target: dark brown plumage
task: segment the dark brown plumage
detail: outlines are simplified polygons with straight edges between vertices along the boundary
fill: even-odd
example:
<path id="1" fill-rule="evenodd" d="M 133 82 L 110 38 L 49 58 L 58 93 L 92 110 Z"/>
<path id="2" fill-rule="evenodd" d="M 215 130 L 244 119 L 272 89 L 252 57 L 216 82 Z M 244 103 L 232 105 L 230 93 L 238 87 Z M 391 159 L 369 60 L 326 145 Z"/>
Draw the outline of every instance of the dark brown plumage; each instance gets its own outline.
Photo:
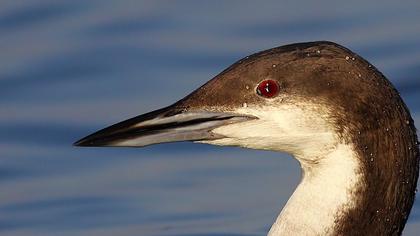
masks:
<path id="1" fill-rule="evenodd" d="M 218 117 L 208 117 L 192 120 L 163 124 L 158 123 L 147 126 L 135 126 L 143 122 L 159 118 L 172 117 L 178 114 L 204 110 L 212 112 L 232 112 L 246 104 L 258 106 L 267 102 L 264 98 L 256 95 L 255 87 L 264 79 L 278 80 L 283 103 L 293 103 L 297 100 L 306 100 L 316 104 L 320 104 L 329 109 L 328 118 L 335 128 L 342 142 L 353 144 L 360 159 L 362 180 L 359 187 L 351 194 L 355 197 L 356 207 L 348 212 L 344 212 L 336 217 L 335 235 L 400 235 L 406 222 L 414 201 L 419 168 L 419 149 L 414 123 L 406 106 L 392 84 L 374 67 L 358 55 L 337 44 L 323 41 L 288 45 L 260 52 L 245 58 L 234 64 L 188 96 L 168 108 L 149 113 L 110 127 L 81 140 L 76 144 L 86 146 L 103 145 L 116 140 L 158 134 L 174 128 L 184 127 L 214 120 L 228 122 L 232 117 L 228 116 Z M 192 136 L 183 136 L 176 140 L 170 139 L 162 142 L 189 140 L 212 139 L 211 130 L 200 130 Z M 144 145 L 158 143 L 155 139 L 146 141 Z"/>
<path id="2" fill-rule="evenodd" d="M 335 123 L 337 131 L 346 142 L 356 144 L 363 165 L 362 170 L 364 178 L 363 185 L 357 194 L 357 208 L 337 219 L 340 227 L 336 229 L 336 235 L 400 235 L 406 222 L 414 201 L 419 169 L 419 151 L 415 126 L 408 109 L 392 84 L 373 66 L 356 54 L 341 46 L 331 42 L 315 42 L 288 45 L 254 54 L 234 64 L 178 104 L 181 108 L 187 103 L 189 109 L 205 104 L 210 108 L 226 107 L 226 103 L 233 107 L 240 107 L 244 101 L 249 104 L 258 104 L 262 98 L 255 96 L 254 91 L 244 89 L 245 85 L 253 88 L 263 78 L 271 78 L 279 81 L 285 101 L 299 97 L 326 105 L 332 109 L 331 116 Z M 227 88 L 235 89 L 234 93 Z M 214 99 L 207 99 L 210 95 Z M 239 101 L 238 96 L 244 98 Z"/>

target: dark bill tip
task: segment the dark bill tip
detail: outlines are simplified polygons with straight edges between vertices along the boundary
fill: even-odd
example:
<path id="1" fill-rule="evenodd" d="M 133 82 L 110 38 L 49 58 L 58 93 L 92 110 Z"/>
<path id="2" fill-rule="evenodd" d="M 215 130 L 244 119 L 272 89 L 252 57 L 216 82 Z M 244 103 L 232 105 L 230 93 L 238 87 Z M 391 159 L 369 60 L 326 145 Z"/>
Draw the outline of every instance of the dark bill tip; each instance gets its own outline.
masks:
<path id="1" fill-rule="evenodd" d="M 87 145 L 83 142 L 83 139 L 79 140 L 73 143 L 73 146 L 79 146 L 82 147 Z"/>
<path id="2" fill-rule="evenodd" d="M 93 142 L 89 142 L 87 139 L 86 141 L 84 137 L 83 139 L 81 139 L 73 143 L 73 146 L 82 147 L 97 146 L 99 146 Z"/>

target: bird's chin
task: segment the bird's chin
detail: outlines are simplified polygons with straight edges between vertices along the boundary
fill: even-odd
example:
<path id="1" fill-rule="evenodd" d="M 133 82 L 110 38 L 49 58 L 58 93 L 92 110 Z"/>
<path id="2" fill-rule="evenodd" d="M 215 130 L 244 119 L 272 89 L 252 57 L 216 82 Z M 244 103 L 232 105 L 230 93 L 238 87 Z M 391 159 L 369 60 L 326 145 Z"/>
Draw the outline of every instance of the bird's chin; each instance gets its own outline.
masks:
<path id="1" fill-rule="evenodd" d="M 224 146 L 240 146 L 238 142 L 235 142 L 233 139 L 225 137 L 222 137 L 222 138 L 211 140 L 204 140 L 194 141 L 194 143 L 209 144 L 209 145 Z"/>
<path id="2" fill-rule="evenodd" d="M 250 149 L 258 149 L 263 150 L 268 148 L 262 146 L 255 142 L 248 142 L 247 140 L 234 138 L 226 137 L 221 138 L 212 140 L 206 140 L 194 141 L 195 143 L 199 143 L 212 145 L 219 146 L 223 146 L 238 147 Z"/>

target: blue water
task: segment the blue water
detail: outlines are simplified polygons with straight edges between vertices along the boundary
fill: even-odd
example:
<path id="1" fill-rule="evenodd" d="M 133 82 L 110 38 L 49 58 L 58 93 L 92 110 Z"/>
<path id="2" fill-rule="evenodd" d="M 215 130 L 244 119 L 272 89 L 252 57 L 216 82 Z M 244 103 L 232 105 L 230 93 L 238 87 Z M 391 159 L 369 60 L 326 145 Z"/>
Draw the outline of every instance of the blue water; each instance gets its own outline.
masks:
<path id="1" fill-rule="evenodd" d="M 416 124 L 420 126 L 420 1 L 354 1 L 340 2 L 331 0 L 323 1 L 266 1 L 262 2 L 242 1 L 102 1 L 22 1 L 1 0 L 0 8 L 0 235 L 7 235 L 241 235 L 264 235 L 299 181 L 300 174 L 298 163 L 285 154 L 184 143 L 152 146 L 144 149 L 125 149 L 77 148 L 70 146 L 74 141 L 91 132 L 120 120 L 170 104 L 196 88 L 238 59 L 257 51 L 289 43 L 316 40 L 330 40 L 345 45 L 363 56 L 380 69 L 396 86 L 410 108 Z M 420 202 L 416 201 L 404 235 L 416 235 L 420 229 Z"/>

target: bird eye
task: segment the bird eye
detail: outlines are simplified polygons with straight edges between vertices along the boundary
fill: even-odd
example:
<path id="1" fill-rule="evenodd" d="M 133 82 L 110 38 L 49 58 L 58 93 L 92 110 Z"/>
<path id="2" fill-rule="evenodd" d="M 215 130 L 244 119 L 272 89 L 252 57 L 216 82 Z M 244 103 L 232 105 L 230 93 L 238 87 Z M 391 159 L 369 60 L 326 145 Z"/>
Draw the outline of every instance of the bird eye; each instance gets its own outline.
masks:
<path id="1" fill-rule="evenodd" d="M 260 96 L 267 98 L 272 98 L 276 96 L 279 92 L 280 89 L 279 86 L 278 82 L 274 80 L 271 80 L 267 79 L 269 80 L 264 80 L 260 82 L 256 89 L 257 94 Z"/>

